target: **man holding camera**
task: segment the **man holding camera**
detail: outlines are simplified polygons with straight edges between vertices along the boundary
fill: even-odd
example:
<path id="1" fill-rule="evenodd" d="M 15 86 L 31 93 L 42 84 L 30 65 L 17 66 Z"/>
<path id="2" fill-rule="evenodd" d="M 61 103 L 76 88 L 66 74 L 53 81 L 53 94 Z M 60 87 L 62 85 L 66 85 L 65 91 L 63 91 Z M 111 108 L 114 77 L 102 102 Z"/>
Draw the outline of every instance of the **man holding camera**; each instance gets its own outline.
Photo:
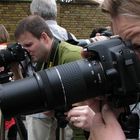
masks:
<path id="1" fill-rule="evenodd" d="M 140 55 L 139 51 L 140 47 L 140 36 L 139 38 L 140 32 L 140 1 L 138 0 L 104 0 L 104 1 L 101 6 L 103 12 L 107 14 L 111 19 L 113 32 L 118 35 L 123 39 L 128 41 L 128 40 L 132 42 L 134 50 L 140 59 Z M 116 117 L 111 109 L 106 105 L 103 107 L 101 112 L 96 113 L 88 107 L 87 106 L 82 108 L 82 109 L 78 107 L 76 111 L 74 111 L 74 107 L 68 114 L 68 115 L 75 125 L 77 125 L 82 128 L 84 126 L 83 130 L 84 129 L 86 129 L 90 130 L 90 140 L 114 140 L 112 139 L 119 140 L 126 140 L 126 138 L 122 129 Z M 75 115 L 79 109 L 80 113 L 85 117 L 82 121 L 81 118 L 75 118 L 74 114 Z M 79 121 L 78 124 L 74 121 Z M 80 119 L 82 123 L 78 120 L 78 119 Z M 86 121 L 86 128 L 84 124 L 85 124 Z"/>
<path id="2" fill-rule="evenodd" d="M 37 70 L 46 69 L 46 68 L 62 64 L 79 59 L 81 59 L 81 52 L 82 48 L 78 46 L 79 47 L 58 40 L 54 38 L 49 28 L 45 22 L 45 20 L 39 16 L 30 16 L 22 20 L 18 25 L 16 29 L 15 34 L 16 41 L 20 43 L 30 54 L 33 62 L 37 63 Z M 38 127 L 40 130 L 37 131 L 35 136 L 31 136 L 36 140 L 41 140 L 39 139 L 48 140 L 55 140 L 55 131 L 47 132 L 46 127 L 47 126 L 42 126 L 42 128 Z M 41 121 L 48 123 L 50 124 L 46 124 L 51 126 L 48 126 L 54 130 L 55 130 L 56 126 L 57 125 L 52 123 L 55 122 L 55 118 L 53 115 L 53 111 L 49 111 L 51 112 L 44 113 Z M 42 134 L 44 134 L 44 136 L 40 135 L 40 131 L 46 131 Z M 47 119 L 44 119 L 44 115 L 45 117 L 47 114 Z M 50 130 L 49 127 L 48 130 Z M 50 120 L 49 122 L 47 121 Z"/>

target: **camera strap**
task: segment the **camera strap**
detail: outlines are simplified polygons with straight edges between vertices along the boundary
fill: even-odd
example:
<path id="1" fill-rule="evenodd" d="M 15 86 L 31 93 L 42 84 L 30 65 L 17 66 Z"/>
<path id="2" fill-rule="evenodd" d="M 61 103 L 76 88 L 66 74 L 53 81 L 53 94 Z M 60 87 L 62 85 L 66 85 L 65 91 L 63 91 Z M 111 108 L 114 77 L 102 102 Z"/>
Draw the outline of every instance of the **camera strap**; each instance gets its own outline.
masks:
<path id="1" fill-rule="evenodd" d="M 51 67 L 56 65 L 58 61 L 58 59 L 56 59 L 58 55 L 58 48 L 60 41 L 58 39 L 54 39 L 52 46 L 52 51 L 51 49 L 50 57 L 48 62 L 47 67 Z"/>
<path id="2" fill-rule="evenodd" d="M 42 70 L 53 66 L 57 65 L 58 59 L 56 59 L 58 55 L 58 48 L 60 41 L 58 39 L 54 39 L 52 45 L 49 57 L 47 62 L 38 62 L 36 65 L 36 71 Z"/>

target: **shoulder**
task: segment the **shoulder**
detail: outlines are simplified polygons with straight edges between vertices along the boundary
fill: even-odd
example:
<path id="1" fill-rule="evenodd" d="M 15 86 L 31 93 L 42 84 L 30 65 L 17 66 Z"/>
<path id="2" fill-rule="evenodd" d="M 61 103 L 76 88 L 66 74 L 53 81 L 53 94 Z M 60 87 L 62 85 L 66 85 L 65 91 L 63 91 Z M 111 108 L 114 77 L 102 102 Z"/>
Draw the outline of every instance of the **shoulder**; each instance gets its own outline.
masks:
<path id="1" fill-rule="evenodd" d="M 83 58 L 81 56 L 81 52 L 83 48 L 79 46 L 73 45 L 66 42 L 61 42 L 59 45 L 59 64 L 62 64 L 77 60 Z"/>
<path id="2" fill-rule="evenodd" d="M 61 41 L 59 45 L 60 45 L 60 49 L 63 50 L 67 51 L 65 50 L 70 51 L 79 51 L 83 48 L 81 47 L 80 46 L 71 44 L 65 41 Z"/>

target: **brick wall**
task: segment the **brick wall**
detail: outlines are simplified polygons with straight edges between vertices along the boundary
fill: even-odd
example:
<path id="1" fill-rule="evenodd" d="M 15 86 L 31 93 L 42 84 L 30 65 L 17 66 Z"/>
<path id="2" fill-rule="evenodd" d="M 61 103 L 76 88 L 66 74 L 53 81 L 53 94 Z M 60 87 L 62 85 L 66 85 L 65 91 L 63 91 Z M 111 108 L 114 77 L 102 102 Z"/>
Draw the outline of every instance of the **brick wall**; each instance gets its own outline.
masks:
<path id="1" fill-rule="evenodd" d="M 58 24 L 64 27 L 69 31 L 76 35 L 78 39 L 79 38 L 88 38 L 88 37 L 92 30 L 94 28 L 102 26 L 106 26 L 109 25 L 109 21 L 107 19 L 100 11 L 97 5 L 89 4 L 65 4 L 59 3 L 58 6 Z M 10 34 L 12 42 L 14 39 L 13 34 L 15 29 L 18 22 L 18 21 L 27 16 L 30 14 L 29 8 L 30 6 L 30 2 L 0 2 L 0 24 L 4 24 L 8 30 Z"/>
<path id="2" fill-rule="evenodd" d="M 4 24 L 9 32 L 10 34 L 11 41 L 12 40 L 14 40 L 13 35 L 14 31 L 19 20 L 20 20 L 30 14 L 29 9 L 29 3 L 17 2 L 19 3 L 15 2 L 0 2 L 0 24 Z"/>
<path id="3" fill-rule="evenodd" d="M 102 26 L 107 26 L 109 25 L 109 21 L 107 19 L 101 12 L 97 5 L 81 4 L 61 4 L 60 6 L 60 10 L 58 14 L 58 15 L 60 18 L 59 24 L 67 29 L 73 33 L 79 38 L 88 38 L 93 29 L 94 28 Z"/>

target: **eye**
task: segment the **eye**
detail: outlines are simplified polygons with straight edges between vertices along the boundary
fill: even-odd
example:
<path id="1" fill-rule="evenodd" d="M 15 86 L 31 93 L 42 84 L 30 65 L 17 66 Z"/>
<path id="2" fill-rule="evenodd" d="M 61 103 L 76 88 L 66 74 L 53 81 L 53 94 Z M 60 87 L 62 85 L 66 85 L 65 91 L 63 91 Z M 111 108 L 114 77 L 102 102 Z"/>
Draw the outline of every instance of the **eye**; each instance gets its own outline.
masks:
<path id="1" fill-rule="evenodd" d="M 25 47 L 28 48 L 32 46 L 32 43 L 28 43 L 30 44 L 24 44 Z"/>

